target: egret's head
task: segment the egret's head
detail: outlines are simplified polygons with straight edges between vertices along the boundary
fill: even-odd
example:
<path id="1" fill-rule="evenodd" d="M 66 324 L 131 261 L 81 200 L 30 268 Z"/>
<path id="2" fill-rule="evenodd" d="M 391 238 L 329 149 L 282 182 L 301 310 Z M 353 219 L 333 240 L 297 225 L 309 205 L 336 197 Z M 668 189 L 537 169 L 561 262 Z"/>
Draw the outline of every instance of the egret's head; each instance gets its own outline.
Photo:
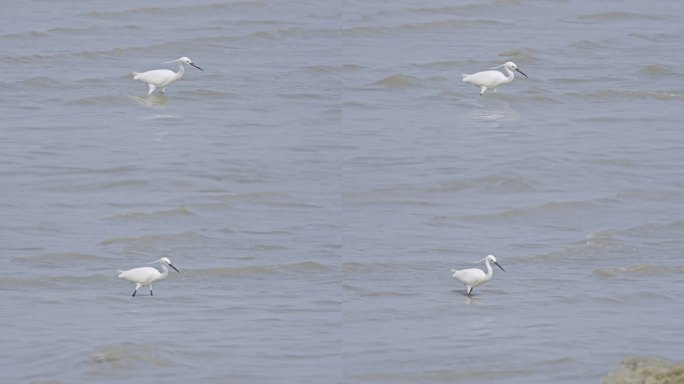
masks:
<path id="1" fill-rule="evenodd" d="M 171 263 L 170 259 L 166 257 L 162 257 L 159 261 L 163 264 L 170 266 L 173 269 L 178 273 L 180 273 L 180 271 Z"/>
<path id="2" fill-rule="evenodd" d="M 496 265 L 505 272 L 505 271 L 498 263 L 495 256 L 493 255 L 488 255 L 485 259 L 488 263 L 492 263 Z"/>
<path id="3" fill-rule="evenodd" d="M 176 60 L 177 61 L 178 61 L 188 65 L 190 65 L 200 70 L 204 70 L 201 68 L 193 63 L 191 59 L 187 57 L 182 57 Z"/>
<path id="4" fill-rule="evenodd" d="M 171 263 L 170 259 L 166 257 L 162 257 L 162 258 L 153 262 L 148 263 L 151 264 L 158 262 L 162 263 L 162 265 L 167 265 L 174 269 L 176 272 L 180 273 L 180 271 Z"/>
<path id="5" fill-rule="evenodd" d="M 169 63 L 180 62 L 184 64 L 190 65 L 200 70 L 204 70 L 201 68 L 193 63 L 191 59 L 187 57 L 181 57 L 181 58 L 174 60 L 166 62 L 163 63 Z"/>
<path id="6" fill-rule="evenodd" d="M 509 61 L 504 64 L 505 67 L 511 70 L 517 71 L 519 73 L 525 76 L 525 77 L 529 77 L 527 75 L 518 69 L 517 65 L 513 62 L 511 62 Z"/>

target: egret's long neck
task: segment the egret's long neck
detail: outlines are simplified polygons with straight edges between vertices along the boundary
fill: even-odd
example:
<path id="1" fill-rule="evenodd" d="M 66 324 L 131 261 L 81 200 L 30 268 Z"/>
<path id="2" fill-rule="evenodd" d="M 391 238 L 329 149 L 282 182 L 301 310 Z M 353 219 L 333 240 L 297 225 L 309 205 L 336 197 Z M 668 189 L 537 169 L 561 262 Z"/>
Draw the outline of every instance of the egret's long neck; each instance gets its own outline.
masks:
<path id="1" fill-rule="evenodd" d="M 176 73 L 176 79 L 179 79 L 183 77 L 184 73 L 184 68 L 183 63 L 179 62 L 179 69 Z"/>
<path id="2" fill-rule="evenodd" d="M 504 67 L 504 69 L 506 73 L 506 81 L 504 82 L 508 83 L 514 80 L 514 72 L 509 69 L 508 67 Z M 488 263 L 487 263 L 488 265 L 490 264 Z"/>
<path id="3" fill-rule="evenodd" d="M 169 272 L 169 271 L 167 267 L 164 263 L 161 264 L 162 272 L 160 279 L 163 279 L 167 277 Z M 491 267 L 490 270 L 491 272 Z M 181 74 L 182 76 L 182 73 Z"/>
<path id="4" fill-rule="evenodd" d="M 493 270 L 491 266 L 489 261 L 487 259 L 485 262 L 487 270 L 486 276 L 487 280 L 491 279 L 491 278 L 493 274 Z M 169 271 L 164 271 L 167 272 Z"/>

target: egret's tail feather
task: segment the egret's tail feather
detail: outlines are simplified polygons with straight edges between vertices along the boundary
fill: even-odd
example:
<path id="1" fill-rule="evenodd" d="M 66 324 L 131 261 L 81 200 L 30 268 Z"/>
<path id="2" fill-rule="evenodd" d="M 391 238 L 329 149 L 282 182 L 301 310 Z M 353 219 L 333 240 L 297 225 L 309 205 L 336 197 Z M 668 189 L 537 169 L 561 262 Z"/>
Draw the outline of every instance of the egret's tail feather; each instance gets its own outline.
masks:
<path id="1" fill-rule="evenodd" d="M 138 80 L 138 76 L 142 73 L 136 72 L 132 72 L 132 75 L 134 80 Z"/>
<path id="2" fill-rule="evenodd" d="M 470 75 L 464 73 L 460 76 L 462 76 L 462 81 L 465 81 L 463 82 L 467 81 L 467 77 Z"/>

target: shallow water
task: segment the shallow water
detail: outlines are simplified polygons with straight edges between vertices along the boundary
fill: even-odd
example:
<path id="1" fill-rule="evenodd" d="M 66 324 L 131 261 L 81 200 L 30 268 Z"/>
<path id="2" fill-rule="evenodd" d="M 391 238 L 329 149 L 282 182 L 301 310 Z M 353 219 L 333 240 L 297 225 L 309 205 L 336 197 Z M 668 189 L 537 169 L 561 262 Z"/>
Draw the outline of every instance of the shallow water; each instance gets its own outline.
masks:
<path id="1" fill-rule="evenodd" d="M 0 26 L 3 127 L 0 131 L 0 210 L 0 303 L 5 310 L 0 328 L 3 380 L 10 382 L 142 382 L 343 383 L 576 383 L 599 382 L 627 356 L 651 356 L 683 361 L 684 337 L 680 324 L 683 266 L 679 266 L 684 196 L 683 152 L 679 122 L 684 99 L 680 70 L 684 7 L 678 3 L 514 1 L 430 2 L 164 2 L 89 2 L 32 0 L 9 5 Z M 116 270 L 137 267 L 166 254 L 181 271 L 154 286 L 155 295 L 130 298 L 134 285 L 116 278 Z M 191 69 L 163 95 L 146 96 L 146 85 L 131 79 L 130 72 L 174 66 L 160 62 L 189 55 L 204 71 Z M 528 75 L 480 97 L 477 88 L 461 82 L 459 75 L 493 67 L 511 59 Z M 467 267 L 493 253 L 505 269 L 468 298 L 448 270 Z"/>

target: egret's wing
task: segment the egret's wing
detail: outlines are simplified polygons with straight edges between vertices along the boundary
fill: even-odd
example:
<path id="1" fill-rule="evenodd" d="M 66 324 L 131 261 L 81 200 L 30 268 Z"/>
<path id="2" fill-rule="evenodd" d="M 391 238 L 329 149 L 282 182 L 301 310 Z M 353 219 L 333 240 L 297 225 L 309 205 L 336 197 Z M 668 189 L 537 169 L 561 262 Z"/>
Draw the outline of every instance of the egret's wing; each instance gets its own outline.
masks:
<path id="1" fill-rule="evenodd" d="M 166 69 L 160 69 L 158 70 L 153 70 L 141 73 L 134 75 L 134 80 L 139 80 L 146 83 L 150 83 L 156 85 L 163 84 L 174 78 L 176 75 L 176 73 L 170 70 Z"/>
<path id="2" fill-rule="evenodd" d="M 489 70 L 475 73 L 470 75 L 466 75 L 463 79 L 463 81 L 479 86 L 483 86 L 487 87 L 492 86 L 505 79 L 505 76 L 501 72 L 494 70 Z"/>
<path id="3" fill-rule="evenodd" d="M 483 271 L 477 268 L 471 268 L 473 269 L 456 270 L 452 270 L 453 272 L 452 276 L 456 278 L 460 281 L 465 284 L 470 285 L 474 284 L 480 281 L 486 275 Z"/>
<path id="4" fill-rule="evenodd" d="M 131 282 L 145 284 L 156 276 L 160 275 L 160 273 L 157 269 L 150 267 L 141 267 L 125 271 L 120 272 L 118 276 L 120 278 Z"/>

